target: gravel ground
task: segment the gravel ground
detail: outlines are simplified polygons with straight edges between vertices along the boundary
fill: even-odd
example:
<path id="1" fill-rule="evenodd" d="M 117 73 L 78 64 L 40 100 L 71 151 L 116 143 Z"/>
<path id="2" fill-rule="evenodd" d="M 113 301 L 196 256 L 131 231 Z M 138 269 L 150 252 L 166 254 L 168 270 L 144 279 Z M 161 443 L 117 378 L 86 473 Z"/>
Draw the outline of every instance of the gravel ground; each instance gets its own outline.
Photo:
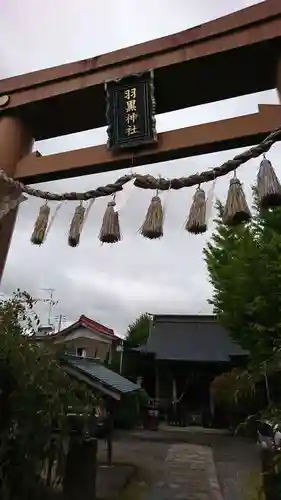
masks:
<path id="1" fill-rule="evenodd" d="M 142 441 L 134 439 L 126 435 L 122 435 L 122 437 L 113 443 L 113 454 L 112 461 L 119 463 L 132 464 L 141 469 L 142 469 L 144 480 L 149 482 L 155 478 L 163 467 L 163 464 L 169 448 L 168 444 L 164 442 Z M 98 459 L 101 463 L 106 461 L 106 446 L 105 442 L 99 441 Z"/>
<path id="2" fill-rule="evenodd" d="M 217 469 L 218 476 L 221 484 L 225 500 L 244 500 L 247 487 L 250 483 L 252 474 L 260 472 L 260 461 L 255 444 L 247 440 L 229 437 L 217 441 L 213 446 L 213 452 Z"/>
<path id="3" fill-rule="evenodd" d="M 244 500 L 246 496 L 246 490 L 252 475 L 260 471 L 260 461 L 256 445 L 252 440 L 237 437 L 229 435 L 204 435 L 196 434 L 187 437 L 188 442 L 209 445 L 212 449 L 218 476 L 222 491 L 225 500 Z"/>

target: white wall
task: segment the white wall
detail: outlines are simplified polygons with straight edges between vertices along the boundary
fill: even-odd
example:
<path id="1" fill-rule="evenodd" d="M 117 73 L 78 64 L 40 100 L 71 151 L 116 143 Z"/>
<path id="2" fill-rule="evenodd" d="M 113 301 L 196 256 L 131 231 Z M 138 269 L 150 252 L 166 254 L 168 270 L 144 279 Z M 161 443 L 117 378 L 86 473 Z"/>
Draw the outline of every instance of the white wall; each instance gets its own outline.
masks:
<path id="1" fill-rule="evenodd" d="M 112 340 L 103 335 L 98 333 L 99 332 L 94 332 L 88 329 L 88 328 L 81 327 L 76 329 L 71 333 L 63 337 L 63 342 L 67 342 L 73 340 L 75 340 L 82 337 L 88 339 L 101 341 L 108 344 L 112 344 Z M 59 340 L 56 342 L 59 343 Z"/>

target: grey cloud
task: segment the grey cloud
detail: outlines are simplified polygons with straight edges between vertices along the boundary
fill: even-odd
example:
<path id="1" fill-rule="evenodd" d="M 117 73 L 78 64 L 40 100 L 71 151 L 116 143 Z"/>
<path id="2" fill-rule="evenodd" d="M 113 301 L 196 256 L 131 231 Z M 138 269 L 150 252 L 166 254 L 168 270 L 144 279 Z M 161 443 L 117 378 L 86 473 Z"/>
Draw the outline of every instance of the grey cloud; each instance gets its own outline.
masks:
<path id="1" fill-rule="evenodd" d="M 35 297 L 44 296 L 43 288 L 55 288 L 55 298 L 60 300 L 58 306 L 54 308 L 53 315 L 64 314 L 69 321 L 74 321 L 81 314 L 86 314 L 116 329 L 117 333 L 123 335 L 128 324 L 141 312 L 202 313 L 210 310 L 207 300 L 212 292 L 202 254 L 206 241 L 210 238 L 213 226 L 211 221 L 206 235 L 196 237 L 186 233 L 183 228 L 189 209 L 193 193 L 192 189 L 162 194 L 166 209 L 165 234 L 162 241 L 147 242 L 137 233 L 153 193 L 133 188 L 124 208 L 120 210 L 120 220 L 123 237 L 121 242 L 110 247 L 100 245 L 98 235 L 107 200 L 97 200 L 93 206 L 83 232 L 80 246 L 76 249 L 67 247 L 67 234 L 75 203 L 63 204 L 43 246 L 39 248 L 30 245 L 30 235 L 41 201 L 31 198 L 21 206 L 1 288 L 8 294 L 19 287 L 27 290 Z M 87 0 L 78 3 L 50 0 L 39 9 L 37 0 L 26 0 L 24 7 L 16 0 L 12 0 L 2 8 L 0 23 L 0 45 L 6 49 L 0 64 L 0 78 L 95 55 L 134 43 L 175 32 L 254 3 L 241 0 L 204 0 L 196 10 L 195 2 L 178 0 L 176 9 L 169 0 L 152 0 L 115 2 L 110 0 L 96 8 Z M 157 130 L 162 131 L 257 111 L 258 103 L 277 103 L 276 93 L 272 91 L 163 115 L 157 117 Z M 219 153 L 140 167 L 139 172 L 168 177 L 188 175 L 219 164 L 233 156 L 237 151 Z M 39 143 L 35 145 L 44 155 L 106 142 L 105 128 Z M 113 181 L 125 171 L 116 171 L 43 184 L 39 187 L 58 192 L 87 190 Z M 258 164 L 256 160 L 238 171 L 248 197 L 251 197 L 251 186 L 254 181 Z M 225 200 L 229 177 L 218 180 L 215 190 L 215 196 Z M 269 156 L 278 165 L 280 146 L 275 146 Z M 47 316 L 47 307 L 39 303 L 38 308 L 45 322 Z M 28 29 L 23 37 L 23 27 L 28 19 Z M 161 5 L 161 23 L 158 17 Z M 67 4 L 67 16 L 63 9 Z"/>

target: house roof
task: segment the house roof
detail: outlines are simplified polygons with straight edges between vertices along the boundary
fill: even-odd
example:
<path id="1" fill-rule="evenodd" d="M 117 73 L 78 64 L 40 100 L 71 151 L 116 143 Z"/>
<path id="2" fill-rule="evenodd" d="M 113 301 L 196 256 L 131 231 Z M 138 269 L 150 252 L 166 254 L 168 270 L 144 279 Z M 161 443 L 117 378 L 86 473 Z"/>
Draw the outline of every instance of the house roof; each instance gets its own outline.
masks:
<path id="1" fill-rule="evenodd" d="M 196 362 L 230 362 L 232 357 L 241 356 L 246 356 L 248 353 L 232 340 L 229 334 L 216 320 L 215 316 L 208 316 L 164 315 L 155 315 L 153 325 L 150 335 L 146 344 L 136 349 L 141 352 L 153 353 L 158 360 L 172 360 Z"/>
<path id="2" fill-rule="evenodd" d="M 84 315 L 81 315 L 79 319 L 74 323 L 66 328 L 52 335 L 52 338 L 56 338 L 59 337 L 64 336 L 70 333 L 74 330 L 80 327 L 83 327 L 111 338 L 114 340 L 120 340 L 118 336 L 116 336 L 113 329 L 107 327 L 96 321 L 91 319 Z"/>
<path id="3" fill-rule="evenodd" d="M 89 358 L 84 358 L 73 356 L 64 356 L 62 361 L 68 369 L 68 372 L 103 393 L 110 395 L 116 399 L 120 399 L 120 395 L 135 392 L 141 388 L 139 385 L 134 383 L 117 373 L 111 370 L 96 360 Z"/>

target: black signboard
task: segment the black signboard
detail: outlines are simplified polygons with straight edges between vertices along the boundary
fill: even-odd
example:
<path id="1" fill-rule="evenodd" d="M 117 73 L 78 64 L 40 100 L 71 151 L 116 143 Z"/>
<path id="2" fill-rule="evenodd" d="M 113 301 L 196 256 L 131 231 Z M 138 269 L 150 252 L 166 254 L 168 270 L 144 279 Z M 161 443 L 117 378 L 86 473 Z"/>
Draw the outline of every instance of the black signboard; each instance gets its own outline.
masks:
<path id="1" fill-rule="evenodd" d="M 153 71 L 139 75 L 134 75 L 119 80 L 106 83 L 106 110 L 108 127 L 107 131 L 108 137 L 108 149 L 136 148 L 149 143 L 155 142 L 157 138 L 155 123 L 155 103 L 154 94 Z"/>

